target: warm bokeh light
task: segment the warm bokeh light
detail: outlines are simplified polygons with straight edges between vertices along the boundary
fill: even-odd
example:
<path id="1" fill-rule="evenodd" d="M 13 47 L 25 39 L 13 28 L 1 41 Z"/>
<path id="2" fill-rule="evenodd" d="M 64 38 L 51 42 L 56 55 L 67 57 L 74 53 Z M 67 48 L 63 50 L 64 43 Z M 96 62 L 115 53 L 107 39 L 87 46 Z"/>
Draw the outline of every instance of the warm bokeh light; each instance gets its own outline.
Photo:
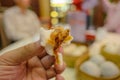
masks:
<path id="1" fill-rule="evenodd" d="M 69 3 L 72 3 L 74 1 L 72 0 L 51 0 L 51 6 L 54 7 L 60 7 L 64 6 Z"/>
<path id="2" fill-rule="evenodd" d="M 52 7 L 62 7 L 66 5 L 65 3 L 61 4 L 57 3 L 55 4 L 51 4 Z"/>
<path id="3" fill-rule="evenodd" d="M 52 24 L 54 25 L 58 23 L 58 19 L 57 18 L 53 18 L 51 21 Z"/>
<path id="4" fill-rule="evenodd" d="M 58 12 L 54 11 L 51 12 L 51 17 L 58 17 Z"/>
<path id="5" fill-rule="evenodd" d="M 66 3 L 70 3 L 74 0 L 51 0 L 51 3 L 56 4 L 61 4 Z"/>

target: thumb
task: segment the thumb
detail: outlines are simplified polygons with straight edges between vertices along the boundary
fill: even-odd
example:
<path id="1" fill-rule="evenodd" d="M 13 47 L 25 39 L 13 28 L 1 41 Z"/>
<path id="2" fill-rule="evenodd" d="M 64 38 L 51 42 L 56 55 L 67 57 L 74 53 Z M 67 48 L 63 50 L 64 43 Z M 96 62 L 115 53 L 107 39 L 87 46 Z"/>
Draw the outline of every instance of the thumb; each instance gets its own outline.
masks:
<path id="1" fill-rule="evenodd" d="M 33 57 L 38 55 L 38 53 L 44 52 L 44 48 L 40 46 L 40 43 L 38 42 L 33 42 L 35 43 L 31 43 L 25 46 L 12 50 L 7 52 L 0 56 L 0 64 L 14 65 L 20 64 L 20 63 L 25 61 Z"/>

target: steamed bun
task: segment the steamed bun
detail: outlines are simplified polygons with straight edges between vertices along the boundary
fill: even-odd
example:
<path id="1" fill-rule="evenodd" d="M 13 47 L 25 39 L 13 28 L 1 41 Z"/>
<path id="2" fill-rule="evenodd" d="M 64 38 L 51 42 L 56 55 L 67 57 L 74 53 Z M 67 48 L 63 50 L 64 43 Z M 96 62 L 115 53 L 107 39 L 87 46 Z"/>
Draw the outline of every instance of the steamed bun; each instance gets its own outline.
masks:
<path id="1" fill-rule="evenodd" d="M 87 47 L 85 46 L 79 46 L 78 49 L 79 49 L 81 54 L 85 53 L 87 51 Z"/>
<path id="2" fill-rule="evenodd" d="M 44 46 L 46 50 L 47 53 L 51 55 L 54 55 L 53 46 L 52 46 L 48 44 L 47 45 L 48 38 L 49 40 L 51 33 L 55 30 L 47 30 L 43 28 L 40 28 L 40 42 L 41 46 Z"/>
<path id="3" fill-rule="evenodd" d="M 101 65 L 101 72 L 103 77 L 108 77 L 106 78 L 111 77 L 112 77 L 116 76 L 120 74 L 120 71 L 118 67 L 113 63 L 109 61 L 107 61 L 102 64 Z"/>
<path id="4" fill-rule="evenodd" d="M 99 65 L 105 62 L 105 58 L 101 55 L 97 54 L 92 56 L 91 55 L 90 61 L 94 62 L 95 64 Z"/>
<path id="5" fill-rule="evenodd" d="M 119 49 L 120 51 L 120 44 L 116 43 L 107 43 L 105 46 L 104 50 L 109 53 L 116 54 L 120 53 Z"/>
<path id="6" fill-rule="evenodd" d="M 87 47 L 85 46 L 80 46 L 78 47 L 77 47 L 75 51 L 74 51 L 72 55 L 75 56 L 80 56 L 86 52 L 87 51 Z"/>
<path id="7" fill-rule="evenodd" d="M 70 54 L 75 51 L 75 49 L 78 47 L 76 45 L 71 43 L 70 45 L 64 47 L 63 49 L 65 54 Z"/>
<path id="8" fill-rule="evenodd" d="M 55 51 L 56 51 L 58 47 L 63 46 L 70 44 L 73 38 L 70 33 L 70 30 L 69 29 L 65 29 L 62 27 L 57 27 L 53 28 L 49 30 L 42 28 L 40 28 L 40 44 L 44 47 L 45 47 L 46 52 L 51 55 L 55 55 Z"/>
<path id="9" fill-rule="evenodd" d="M 100 77 L 101 73 L 100 68 L 94 63 L 90 61 L 87 61 L 83 63 L 80 67 L 81 70 L 86 73 L 92 76 L 96 77 Z"/>

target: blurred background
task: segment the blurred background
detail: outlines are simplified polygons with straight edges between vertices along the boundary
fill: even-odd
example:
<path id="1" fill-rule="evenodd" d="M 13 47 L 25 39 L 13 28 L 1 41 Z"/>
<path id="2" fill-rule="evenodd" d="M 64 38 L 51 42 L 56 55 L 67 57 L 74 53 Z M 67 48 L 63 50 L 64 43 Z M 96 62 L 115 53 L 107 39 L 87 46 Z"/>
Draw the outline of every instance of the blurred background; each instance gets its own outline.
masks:
<path id="1" fill-rule="evenodd" d="M 40 27 L 43 27 L 48 29 L 52 27 L 59 26 L 68 27 L 71 29 L 71 33 L 74 38 L 71 44 L 67 46 L 64 47 L 64 59 L 68 67 L 64 73 L 63 74 L 66 80 L 120 80 L 119 76 L 120 74 L 120 42 L 120 1 L 118 0 L 0 0 L 0 49 L 2 49 L 15 42 L 24 38 L 32 36 L 37 33 Z M 104 66 L 98 68 L 98 64 L 96 68 L 97 63 Z M 107 68 L 109 67 L 105 65 L 109 65 L 113 67 Z M 111 71 L 110 74 L 106 73 L 107 72 L 108 72 Z M 108 63 L 106 62 L 109 61 Z"/>
<path id="2" fill-rule="evenodd" d="M 75 26 L 74 30 L 72 32 L 74 36 L 79 35 L 83 36 L 80 38 L 84 38 L 83 37 L 85 30 L 87 30 L 91 27 L 95 29 L 100 28 L 98 27 L 103 27 L 104 23 L 105 23 L 107 10 L 106 10 L 103 2 L 102 1 L 102 0 L 98 1 L 100 0 L 59 0 L 31 0 L 31 5 L 30 3 L 29 9 L 30 9 L 35 12 L 42 25 L 46 26 L 44 27 L 49 27 L 57 25 L 68 25 L 72 27 L 73 28 L 72 26 Z M 11 7 L 15 6 L 15 4 L 14 0 L 0 0 L 0 14 L 1 22 L 5 10 L 9 9 Z M 74 31 L 77 29 L 77 26 L 84 26 L 84 29 L 79 29 L 79 31 L 82 30 L 81 33 L 77 31 L 78 32 Z M 82 42 L 86 41 L 83 39 L 77 39 L 75 36 L 75 41 Z M 120 0 L 110 0 L 111 2 L 116 3 Z M 75 34 L 77 35 L 74 35 Z"/>

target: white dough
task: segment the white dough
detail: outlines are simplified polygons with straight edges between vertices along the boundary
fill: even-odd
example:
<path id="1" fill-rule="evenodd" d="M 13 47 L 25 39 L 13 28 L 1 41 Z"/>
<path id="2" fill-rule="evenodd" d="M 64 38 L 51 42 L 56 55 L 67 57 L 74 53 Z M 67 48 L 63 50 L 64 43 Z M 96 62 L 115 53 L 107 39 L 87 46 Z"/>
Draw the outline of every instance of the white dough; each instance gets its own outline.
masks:
<path id="1" fill-rule="evenodd" d="M 107 61 L 108 62 L 103 62 L 105 63 L 101 64 L 101 68 L 102 76 L 108 78 L 108 77 L 112 77 L 116 76 L 120 74 L 120 70 L 119 69 L 113 62 Z"/>
<path id="2" fill-rule="evenodd" d="M 94 63 L 90 61 L 87 61 L 83 63 L 80 67 L 81 70 L 86 73 L 92 76 L 96 77 L 100 77 L 101 73 L 101 71 L 99 67 Z"/>
<path id="3" fill-rule="evenodd" d="M 64 53 L 70 55 L 75 56 L 79 56 L 83 54 L 87 51 L 87 47 L 85 46 L 78 46 L 73 43 L 65 47 L 64 48 Z"/>
<path id="4" fill-rule="evenodd" d="M 77 47 L 75 44 L 71 44 L 69 45 L 64 47 L 63 49 L 65 54 L 72 54 L 75 50 Z"/>
<path id="5" fill-rule="evenodd" d="M 85 53 L 87 51 L 87 47 L 85 46 L 79 46 L 78 49 L 80 50 L 81 54 Z"/>
<path id="6" fill-rule="evenodd" d="M 79 48 L 76 48 L 74 52 L 70 54 L 73 56 L 79 56 L 83 54 Z"/>
<path id="7" fill-rule="evenodd" d="M 108 43 L 105 45 L 105 49 L 104 50 L 109 53 L 116 54 L 118 54 L 120 51 L 119 52 L 120 48 L 120 44 L 116 43 Z"/>
<path id="8" fill-rule="evenodd" d="M 76 56 L 80 56 L 86 52 L 87 51 L 87 47 L 85 46 L 79 46 L 79 47 L 75 49 L 75 51 L 70 55 Z"/>
<path id="9" fill-rule="evenodd" d="M 99 54 L 95 54 L 97 55 L 92 55 L 90 59 L 90 61 L 94 62 L 95 64 L 99 65 L 105 62 L 105 58 L 101 55 Z"/>
<path id="10" fill-rule="evenodd" d="M 54 55 L 53 51 L 54 53 L 53 48 L 51 45 L 47 44 L 47 40 L 51 38 L 50 37 L 51 33 L 55 30 L 47 30 L 43 28 L 41 28 L 40 31 L 40 42 L 41 46 L 44 46 L 46 50 L 47 53 L 51 55 Z"/>
<path id="11" fill-rule="evenodd" d="M 42 46 L 46 46 L 46 43 L 49 38 L 50 40 L 50 37 L 51 33 L 55 30 L 47 30 L 43 28 L 40 28 L 40 43 Z"/>
<path id="12" fill-rule="evenodd" d="M 100 40 L 96 40 L 93 44 L 94 45 L 90 46 L 89 52 L 90 50 L 89 54 L 90 52 L 90 56 L 96 54 L 100 54 L 101 52 L 101 48 L 107 44 L 110 43 L 115 43 L 120 45 L 120 35 L 115 33 L 109 32 L 106 33 L 108 34 L 103 34 L 104 32 L 104 30 L 101 36 L 100 34 L 100 38 L 102 38 Z M 119 53 L 118 53 L 120 56 L 120 50 L 119 48 Z M 98 32 L 101 33 L 101 32 L 102 31 Z M 107 49 L 110 50 L 110 48 Z"/>
<path id="13" fill-rule="evenodd" d="M 43 28 L 40 28 L 40 44 L 44 47 L 45 47 L 47 53 L 51 55 L 54 55 L 54 50 L 53 52 L 54 48 L 53 45 L 47 43 L 50 38 L 50 36 L 52 33 L 53 31 L 54 33 L 55 29 L 47 30 Z M 69 45 L 67 44 L 71 43 L 72 39 L 71 39 L 66 42 L 61 45 Z M 70 33 L 69 36 L 71 36 Z"/>

